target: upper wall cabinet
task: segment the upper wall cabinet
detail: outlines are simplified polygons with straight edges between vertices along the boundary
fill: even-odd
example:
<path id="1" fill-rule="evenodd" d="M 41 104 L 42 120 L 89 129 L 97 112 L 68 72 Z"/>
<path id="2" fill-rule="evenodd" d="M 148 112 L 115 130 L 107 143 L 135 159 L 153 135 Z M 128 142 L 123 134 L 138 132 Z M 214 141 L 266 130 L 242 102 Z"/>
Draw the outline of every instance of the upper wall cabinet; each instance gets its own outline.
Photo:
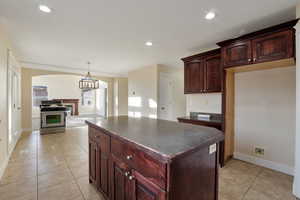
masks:
<path id="1" fill-rule="evenodd" d="M 220 49 L 218 49 L 181 59 L 184 61 L 184 86 L 185 94 L 202 93 L 217 92 L 221 92 L 221 58 Z"/>
<path id="2" fill-rule="evenodd" d="M 222 64 L 224 68 L 246 65 L 261 63 L 284 59 L 293 58 L 295 54 L 295 32 L 294 27 L 299 20 L 294 20 L 289 22 L 275 26 L 252 33 L 245 35 L 235 39 L 228 40 L 218 43 L 221 48 Z"/>

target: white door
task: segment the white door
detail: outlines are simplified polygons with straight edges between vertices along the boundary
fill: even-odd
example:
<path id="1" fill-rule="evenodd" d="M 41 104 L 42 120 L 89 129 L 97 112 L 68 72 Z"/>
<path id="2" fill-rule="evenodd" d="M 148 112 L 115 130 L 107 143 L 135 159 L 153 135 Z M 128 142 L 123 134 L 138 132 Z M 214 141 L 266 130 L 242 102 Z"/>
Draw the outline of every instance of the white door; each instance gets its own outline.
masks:
<path id="1" fill-rule="evenodd" d="M 4 47 L 4 45 L 0 43 L 0 95 L 0 145 L 0 170 L 1 172 L 1 167 L 7 157 L 8 153 L 7 152 L 7 94 L 7 54 L 7 49 L 2 47 Z"/>
<path id="2" fill-rule="evenodd" d="M 17 69 L 17 64 L 13 57 L 10 56 L 8 64 L 9 65 L 8 70 L 8 123 L 8 151 L 10 152 L 12 151 L 21 131 L 21 108 L 20 103 L 21 105 L 20 96 L 20 73 Z"/>
<path id="3" fill-rule="evenodd" d="M 159 80 L 159 102 L 158 113 L 159 119 L 172 120 L 172 110 L 173 100 L 172 96 L 173 92 L 173 84 L 172 77 L 165 73 L 160 73 Z"/>

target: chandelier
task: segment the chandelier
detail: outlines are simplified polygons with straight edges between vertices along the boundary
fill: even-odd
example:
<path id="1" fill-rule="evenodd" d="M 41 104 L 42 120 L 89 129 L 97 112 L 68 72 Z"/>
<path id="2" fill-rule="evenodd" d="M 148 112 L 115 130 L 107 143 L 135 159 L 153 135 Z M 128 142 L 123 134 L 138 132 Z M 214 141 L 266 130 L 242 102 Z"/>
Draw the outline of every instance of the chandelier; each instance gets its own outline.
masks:
<path id="1" fill-rule="evenodd" d="M 98 89 L 99 87 L 99 81 L 93 78 L 92 77 L 90 73 L 90 62 L 86 63 L 88 64 L 88 72 L 86 76 L 79 81 L 79 88 L 83 90 L 89 90 Z"/>

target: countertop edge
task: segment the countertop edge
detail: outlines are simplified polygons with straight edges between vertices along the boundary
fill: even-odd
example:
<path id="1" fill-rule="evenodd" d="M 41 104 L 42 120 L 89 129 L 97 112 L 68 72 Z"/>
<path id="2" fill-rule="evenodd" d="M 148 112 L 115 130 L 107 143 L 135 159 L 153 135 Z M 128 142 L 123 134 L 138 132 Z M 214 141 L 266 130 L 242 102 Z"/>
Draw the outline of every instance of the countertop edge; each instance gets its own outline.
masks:
<path id="1" fill-rule="evenodd" d="M 166 162 L 170 162 L 176 158 L 189 154 L 190 154 L 204 147 L 204 146 L 208 146 L 213 144 L 218 143 L 224 140 L 224 135 L 215 136 L 213 139 L 210 139 L 206 141 L 200 145 L 195 147 L 193 147 L 183 152 L 181 152 L 171 155 L 167 155 L 161 152 L 156 151 L 156 150 L 136 142 L 129 139 L 125 137 L 123 137 L 111 131 L 107 130 L 96 124 L 88 120 L 85 120 L 85 124 L 86 123 L 94 128 L 98 129 L 113 137 L 117 138 L 129 143 L 133 144 L 139 148 L 143 150 L 151 156 L 153 156 L 163 160 Z"/>

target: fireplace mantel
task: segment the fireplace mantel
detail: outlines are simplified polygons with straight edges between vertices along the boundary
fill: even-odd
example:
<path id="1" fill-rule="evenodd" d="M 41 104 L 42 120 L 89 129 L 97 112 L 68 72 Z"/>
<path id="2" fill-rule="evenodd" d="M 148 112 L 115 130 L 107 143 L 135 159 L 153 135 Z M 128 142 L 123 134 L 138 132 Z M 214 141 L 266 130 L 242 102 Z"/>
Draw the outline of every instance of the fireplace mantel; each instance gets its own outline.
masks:
<path id="1" fill-rule="evenodd" d="M 73 105 L 73 109 L 71 113 L 73 115 L 79 115 L 78 109 L 79 99 L 53 99 L 56 100 L 62 101 L 63 104 L 71 104 Z"/>

